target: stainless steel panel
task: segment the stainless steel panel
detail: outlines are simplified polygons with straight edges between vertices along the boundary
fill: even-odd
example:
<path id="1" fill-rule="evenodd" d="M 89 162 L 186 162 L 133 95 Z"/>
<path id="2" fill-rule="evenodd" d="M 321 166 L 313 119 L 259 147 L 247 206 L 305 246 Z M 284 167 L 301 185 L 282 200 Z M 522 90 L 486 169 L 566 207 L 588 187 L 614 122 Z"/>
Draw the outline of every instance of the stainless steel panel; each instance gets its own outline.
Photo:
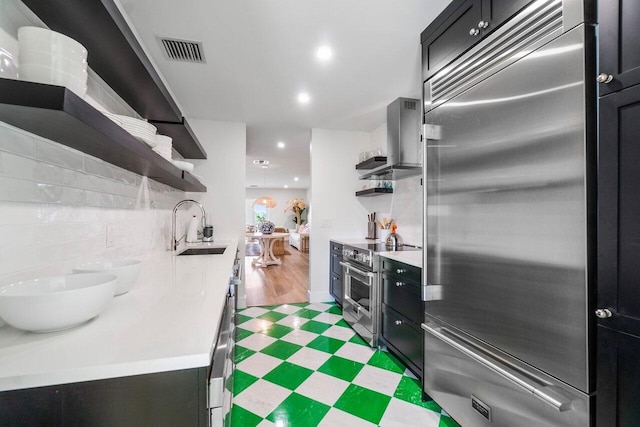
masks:
<path id="1" fill-rule="evenodd" d="M 387 165 L 402 165 L 418 167 L 421 165 L 420 143 L 420 131 L 421 115 L 420 100 L 408 98 L 399 98 L 387 106 Z"/>
<path id="2" fill-rule="evenodd" d="M 440 140 L 427 140 L 426 283 L 426 312 L 581 390 L 588 392 L 586 190 L 584 48 L 585 32 L 591 29 L 580 26 L 531 53 L 425 115 L 427 125 L 437 127 Z"/>
<path id="3" fill-rule="evenodd" d="M 424 375 L 424 390 L 459 423 L 464 426 L 510 427 L 523 426 L 585 427 L 589 425 L 589 396 L 519 362 L 495 353 L 480 342 L 460 336 L 434 321 L 428 321 L 422 326 L 425 330 Z M 472 399 L 476 401 L 475 410 Z"/>

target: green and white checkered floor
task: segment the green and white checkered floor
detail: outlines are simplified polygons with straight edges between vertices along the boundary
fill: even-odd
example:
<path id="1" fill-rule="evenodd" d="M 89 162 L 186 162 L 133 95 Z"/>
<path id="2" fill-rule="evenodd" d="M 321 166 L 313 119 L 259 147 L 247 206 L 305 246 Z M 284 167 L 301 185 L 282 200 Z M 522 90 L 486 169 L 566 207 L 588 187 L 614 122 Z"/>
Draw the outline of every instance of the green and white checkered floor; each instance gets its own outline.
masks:
<path id="1" fill-rule="evenodd" d="M 239 311 L 237 318 L 237 336 L 232 425 L 237 427 L 270 426 L 286 427 L 327 426 L 333 427 L 386 426 L 402 426 L 445 427 L 459 426 L 433 401 L 422 402 L 419 382 L 391 353 L 370 348 L 343 320 L 339 306 L 331 303 L 303 303 L 266 307 L 253 307 Z"/>

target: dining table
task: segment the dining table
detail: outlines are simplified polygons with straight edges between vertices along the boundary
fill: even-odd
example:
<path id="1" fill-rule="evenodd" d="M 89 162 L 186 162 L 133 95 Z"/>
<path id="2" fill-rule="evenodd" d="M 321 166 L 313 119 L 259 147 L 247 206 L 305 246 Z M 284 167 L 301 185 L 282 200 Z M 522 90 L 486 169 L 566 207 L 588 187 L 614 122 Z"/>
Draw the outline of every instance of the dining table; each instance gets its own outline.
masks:
<path id="1" fill-rule="evenodd" d="M 273 249 L 275 242 L 279 239 L 283 239 L 290 234 L 289 233 L 281 232 L 276 232 L 269 234 L 265 234 L 257 232 L 253 233 L 246 233 L 245 235 L 250 239 L 255 239 L 259 241 L 260 247 L 260 255 L 253 260 L 251 264 L 253 266 L 267 267 L 271 265 L 282 265 L 282 260 L 276 257 L 273 253 Z"/>

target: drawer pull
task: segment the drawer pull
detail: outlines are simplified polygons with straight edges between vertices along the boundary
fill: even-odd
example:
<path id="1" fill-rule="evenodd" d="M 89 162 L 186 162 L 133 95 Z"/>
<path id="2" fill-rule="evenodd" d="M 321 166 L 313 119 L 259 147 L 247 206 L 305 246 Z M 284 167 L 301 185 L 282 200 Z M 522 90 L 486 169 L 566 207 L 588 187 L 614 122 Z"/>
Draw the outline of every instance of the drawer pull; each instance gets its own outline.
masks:
<path id="1" fill-rule="evenodd" d="M 401 282 L 396 282 L 396 287 L 401 287 L 405 285 L 405 283 Z"/>
<path id="2" fill-rule="evenodd" d="M 395 325 L 401 325 L 402 323 L 402 321 L 400 320 L 396 320 L 395 323 Z"/>
<path id="3" fill-rule="evenodd" d="M 407 270 L 405 269 L 400 268 L 396 270 L 396 273 L 399 274 L 403 274 L 407 272 Z"/>

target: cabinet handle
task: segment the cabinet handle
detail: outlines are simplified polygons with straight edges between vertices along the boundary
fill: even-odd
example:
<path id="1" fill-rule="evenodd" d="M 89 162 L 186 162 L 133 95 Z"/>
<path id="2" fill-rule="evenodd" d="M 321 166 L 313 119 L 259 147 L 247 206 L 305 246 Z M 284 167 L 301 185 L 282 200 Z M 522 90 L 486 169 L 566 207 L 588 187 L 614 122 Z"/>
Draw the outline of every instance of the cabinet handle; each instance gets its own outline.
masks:
<path id="1" fill-rule="evenodd" d="M 480 30 L 476 28 L 471 28 L 469 32 L 470 35 L 473 36 L 477 36 L 480 32 Z"/>
<path id="2" fill-rule="evenodd" d="M 400 320 L 396 320 L 395 323 L 395 325 L 401 325 L 402 323 L 402 321 Z"/>
<path id="3" fill-rule="evenodd" d="M 601 73 L 596 77 L 597 82 L 606 84 L 610 83 L 613 79 L 613 76 L 605 73 Z"/>
<path id="4" fill-rule="evenodd" d="M 612 317 L 612 312 L 608 309 L 604 308 L 606 309 L 597 309 L 595 312 L 596 316 L 601 319 L 604 319 Z"/>
<path id="5" fill-rule="evenodd" d="M 396 282 L 396 287 L 401 287 L 405 285 L 405 283 L 401 282 Z"/>
<path id="6" fill-rule="evenodd" d="M 407 270 L 405 269 L 400 269 L 402 268 L 396 270 L 397 275 L 398 274 L 402 274 L 407 272 Z"/>
<path id="7" fill-rule="evenodd" d="M 489 25 L 489 23 L 490 22 L 481 20 L 478 24 L 478 28 L 483 29 L 487 28 Z"/>

